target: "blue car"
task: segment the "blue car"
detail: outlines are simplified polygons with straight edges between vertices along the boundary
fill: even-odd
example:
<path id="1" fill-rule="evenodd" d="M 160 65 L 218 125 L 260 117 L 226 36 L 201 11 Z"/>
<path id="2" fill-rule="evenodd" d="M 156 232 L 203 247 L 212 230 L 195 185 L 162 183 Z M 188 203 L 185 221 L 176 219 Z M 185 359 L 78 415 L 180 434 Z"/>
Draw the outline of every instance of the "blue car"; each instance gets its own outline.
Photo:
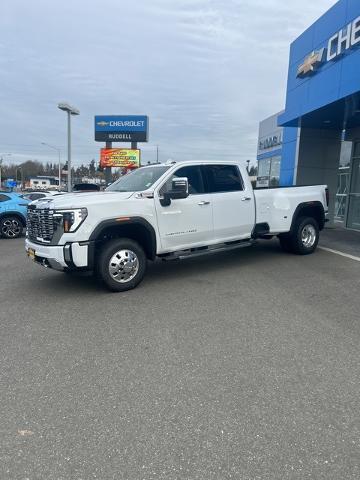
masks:
<path id="1" fill-rule="evenodd" d="M 19 237 L 22 233 L 26 223 L 27 206 L 30 201 L 19 194 L 10 192 L 4 192 L 0 191 L 0 237 L 11 239 Z"/>

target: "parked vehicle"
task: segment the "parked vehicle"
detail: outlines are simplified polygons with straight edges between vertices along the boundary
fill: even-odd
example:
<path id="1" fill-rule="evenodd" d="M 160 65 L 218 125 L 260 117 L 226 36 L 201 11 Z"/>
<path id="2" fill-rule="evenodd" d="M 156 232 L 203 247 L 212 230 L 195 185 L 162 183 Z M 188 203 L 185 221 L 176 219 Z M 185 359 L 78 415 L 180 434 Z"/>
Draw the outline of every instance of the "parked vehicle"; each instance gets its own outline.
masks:
<path id="1" fill-rule="evenodd" d="M 27 192 L 22 194 L 23 197 L 29 199 L 27 200 L 34 201 L 43 198 L 56 195 L 60 195 L 64 193 L 63 192 L 55 191 L 45 191 L 41 190 L 43 191 L 35 191 Z"/>
<path id="2" fill-rule="evenodd" d="M 19 194 L 10 192 L 0 192 L 0 237 L 11 239 L 19 237 L 22 233 L 23 229 L 26 225 L 26 218 L 27 206 L 30 201 Z"/>
<path id="3" fill-rule="evenodd" d="M 29 206 L 26 248 L 29 257 L 44 266 L 69 272 L 81 269 L 95 270 L 110 290 L 123 291 L 136 287 L 144 277 L 148 260 L 159 258 L 166 260 L 180 259 L 253 245 L 256 239 L 278 236 L 284 250 L 303 255 L 312 253 L 316 248 L 319 238 L 319 232 L 324 226 L 328 209 L 326 186 L 310 186 L 253 190 L 246 170 L 236 162 L 214 161 L 202 162 L 198 161 L 147 166 L 134 171 L 114 182 L 105 192 L 72 194 L 37 201 Z"/>
<path id="4" fill-rule="evenodd" d="M 100 185 L 96 184 L 88 183 L 78 183 L 80 184 L 75 184 L 73 188 L 73 192 L 83 192 L 96 191 L 100 191 Z"/>

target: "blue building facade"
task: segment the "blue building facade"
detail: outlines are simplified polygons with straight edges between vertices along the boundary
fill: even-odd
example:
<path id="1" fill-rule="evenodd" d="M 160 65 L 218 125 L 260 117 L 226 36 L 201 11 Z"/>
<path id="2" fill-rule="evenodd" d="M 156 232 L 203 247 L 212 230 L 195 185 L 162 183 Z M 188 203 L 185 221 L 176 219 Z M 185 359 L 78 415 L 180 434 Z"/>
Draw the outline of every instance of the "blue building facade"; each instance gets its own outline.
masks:
<path id="1" fill-rule="evenodd" d="M 340 0 L 291 44 L 285 110 L 278 115 L 278 126 L 283 128 L 279 185 L 289 185 L 327 183 L 331 194 L 330 209 L 332 220 L 341 223 L 346 227 L 360 230 L 360 0 Z M 259 169 L 261 165 L 261 159 L 258 154 Z"/>
<path id="2" fill-rule="evenodd" d="M 280 183 L 280 170 L 283 145 L 283 133 L 284 129 L 278 125 L 279 117 L 283 112 L 280 112 L 262 121 L 259 126 L 259 136 L 257 156 L 258 164 L 257 187 L 264 188 L 274 186 L 278 186 Z"/>

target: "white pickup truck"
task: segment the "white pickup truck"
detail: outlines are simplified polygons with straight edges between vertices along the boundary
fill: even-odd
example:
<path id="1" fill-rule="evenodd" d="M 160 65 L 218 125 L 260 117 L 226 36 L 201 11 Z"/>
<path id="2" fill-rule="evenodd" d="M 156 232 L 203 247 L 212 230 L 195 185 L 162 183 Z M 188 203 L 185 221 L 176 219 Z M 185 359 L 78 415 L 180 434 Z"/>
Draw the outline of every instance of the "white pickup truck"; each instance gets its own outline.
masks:
<path id="1" fill-rule="evenodd" d="M 61 196 L 43 199 L 31 203 L 28 208 L 26 250 L 29 257 L 41 265 L 65 272 L 80 270 L 93 270 L 99 275 L 110 290 L 123 291 L 135 288 L 144 277 L 148 260 L 159 258 L 166 260 L 179 259 L 223 251 L 251 245 L 259 238 L 278 237 L 283 250 L 302 255 L 312 253 L 316 248 L 320 232 L 324 227 L 328 211 L 327 186 L 310 186 L 253 190 L 246 169 L 235 161 L 192 161 L 179 163 L 170 163 L 143 167 L 119 179 L 103 192 L 66 194 Z"/>

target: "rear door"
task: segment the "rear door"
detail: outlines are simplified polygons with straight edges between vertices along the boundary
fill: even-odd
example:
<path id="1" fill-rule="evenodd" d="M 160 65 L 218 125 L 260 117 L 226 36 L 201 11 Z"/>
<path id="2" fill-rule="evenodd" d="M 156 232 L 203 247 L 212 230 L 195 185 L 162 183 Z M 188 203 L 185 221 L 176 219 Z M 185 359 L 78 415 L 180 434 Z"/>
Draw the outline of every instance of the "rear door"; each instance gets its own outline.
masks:
<path id="1" fill-rule="evenodd" d="M 163 250 L 173 251 L 209 244 L 213 238 L 213 230 L 212 207 L 209 194 L 205 193 L 203 178 L 201 168 L 198 164 L 193 166 L 186 166 L 178 168 L 168 180 L 161 187 L 159 193 L 160 197 L 166 191 L 170 190 L 173 178 L 178 177 L 184 177 L 188 178 L 189 186 L 189 197 L 182 199 L 172 199 L 170 206 L 162 206 L 159 197 L 155 199 L 158 222 L 159 233 Z"/>
<path id="2" fill-rule="evenodd" d="M 250 182 L 244 182 L 237 164 L 214 164 L 203 166 L 203 170 L 206 184 L 206 190 L 210 195 L 213 210 L 214 236 L 217 241 L 228 241 L 247 238 L 251 236 L 255 221 L 255 204 L 253 192 Z"/>

